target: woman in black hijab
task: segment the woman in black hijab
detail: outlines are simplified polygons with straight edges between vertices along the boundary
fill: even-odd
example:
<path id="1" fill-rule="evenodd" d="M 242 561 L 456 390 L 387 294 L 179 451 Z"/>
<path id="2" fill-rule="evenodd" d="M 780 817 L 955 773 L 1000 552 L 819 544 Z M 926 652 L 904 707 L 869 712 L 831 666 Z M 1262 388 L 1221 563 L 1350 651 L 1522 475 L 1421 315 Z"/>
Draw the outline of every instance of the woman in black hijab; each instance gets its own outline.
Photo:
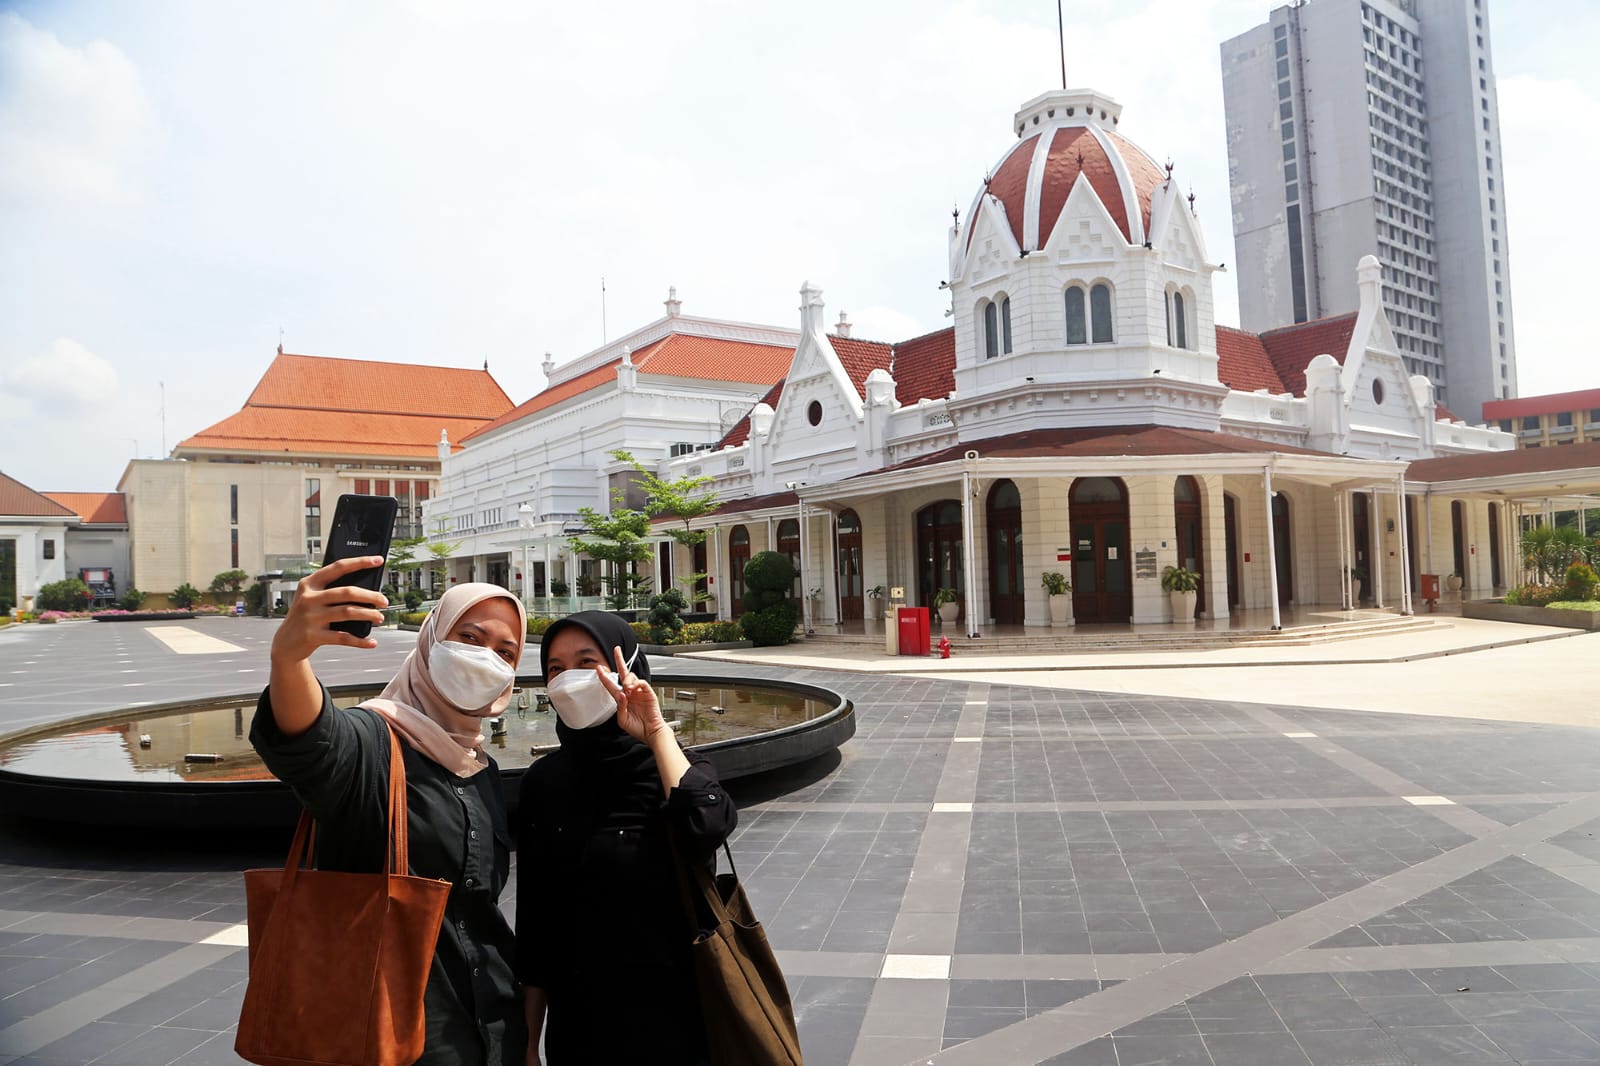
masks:
<path id="1" fill-rule="evenodd" d="M 523 777 L 518 817 L 517 972 L 525 991 L 530 1033 L 528 1063 L 537 1063 L 541 1032 L 549 1066 L 585 1063 L 697 1066 L 708 1058 L 690 951 L 692 925 L 684 911 L 668 832 L 686 862 L 709 862 L 737 823 L 737 812 L 705 756 L 684 752 L 662 715 L 633 629 L 612 613 L 582 612 L 559 620 L 545 632 L 540 651 L 547 691 L 558 715 L 559 749 L 535 762 Z"/>

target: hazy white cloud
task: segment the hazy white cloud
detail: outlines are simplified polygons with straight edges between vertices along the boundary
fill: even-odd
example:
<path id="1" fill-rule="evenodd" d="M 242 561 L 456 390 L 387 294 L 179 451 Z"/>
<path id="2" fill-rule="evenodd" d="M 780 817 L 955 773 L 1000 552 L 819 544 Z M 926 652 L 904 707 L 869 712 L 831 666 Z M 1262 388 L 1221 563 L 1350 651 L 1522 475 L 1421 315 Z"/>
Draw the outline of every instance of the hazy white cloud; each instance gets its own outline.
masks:
<path id="1" fill-rule="evenodd" d="M 120 401 L 118 372 L 111 363 L 74 340 L 67 338 L 57 338 L 46 352 L 22 359 L 0 377 L 7 393 L 31 402 L 36 414 L 48 416 L 81 414 L 86 411 L 99 411 Z"/>
<path id="2" fill-rule="evenodd" d="M 139 70 L 119 48 L 104 40 L 95 39 L 82 47 L 69 46 L 14 13 L 0 13 L 0 160 L 0 200 L 34 201 L 72 199 L 123 201 L 135 196 L 134 173 L 147 157 L 159 130 L 155 108 L 145 91 Z"/>

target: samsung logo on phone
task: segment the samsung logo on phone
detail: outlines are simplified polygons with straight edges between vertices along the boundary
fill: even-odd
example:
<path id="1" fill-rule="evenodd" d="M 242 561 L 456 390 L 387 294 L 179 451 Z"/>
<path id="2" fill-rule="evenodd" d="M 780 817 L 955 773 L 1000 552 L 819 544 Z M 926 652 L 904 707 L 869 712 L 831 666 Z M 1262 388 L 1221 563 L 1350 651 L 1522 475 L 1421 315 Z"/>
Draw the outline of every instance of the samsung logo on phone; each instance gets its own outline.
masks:
<path id="1" fill-rule="evenodd" d="M 354 547 L 367 547 L 369 542 L 360 540 L 348 540 L 346 545 Z"/>

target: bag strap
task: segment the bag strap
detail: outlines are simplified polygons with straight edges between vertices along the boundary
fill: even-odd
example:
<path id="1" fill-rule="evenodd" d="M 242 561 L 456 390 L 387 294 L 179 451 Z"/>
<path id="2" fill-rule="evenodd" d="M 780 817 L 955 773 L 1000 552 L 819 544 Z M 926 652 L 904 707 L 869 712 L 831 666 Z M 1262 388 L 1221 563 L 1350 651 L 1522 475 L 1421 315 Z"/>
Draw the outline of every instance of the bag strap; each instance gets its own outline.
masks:
<path id="1" fill-rule="evenodd" d="M 386 858 L 389 873 L 404 876 L 409 873 L 409 862 L 405 767 L 400 743 L 392 728 L 381 715 L 375 715 L 384 726 L 384 733 L 388 743 L 388 790 L 386 808 L 388 839 Z M 309 811 L 303 808 L 290 846 L 281 883 L 285 896 L 293 886 L 299 871 L 309 865 L 315 846 L 316 824 Z"/>
<path id="2" fill-rule="evenodd" d="M 405 877 L 409 872 L 408 833 L 406 791 L 406 775 L 400 742 L 387 720 L 380 715 L 389 743 L 389 782 L 387 803 L 388 819 L 390 873 Z"/>
<path id="3" fill-rule="evenodd" d="M 731 919 L 717 886 L 714 870 L 708 871 L 702 864 L 686 862 L 676 840 L 676 833 L 669 828 L 668 837 L 673 857 L 676 877 L 684 907 L 696 935 L 701 931 L 699 925 L 699 912 L 695 905 L 695 898 L 702 899 L 716 923 L 720 924 Z M 738 876 L 733 864 L 731 852 L 725 840 L 721 846 L 736 881 Z"/>

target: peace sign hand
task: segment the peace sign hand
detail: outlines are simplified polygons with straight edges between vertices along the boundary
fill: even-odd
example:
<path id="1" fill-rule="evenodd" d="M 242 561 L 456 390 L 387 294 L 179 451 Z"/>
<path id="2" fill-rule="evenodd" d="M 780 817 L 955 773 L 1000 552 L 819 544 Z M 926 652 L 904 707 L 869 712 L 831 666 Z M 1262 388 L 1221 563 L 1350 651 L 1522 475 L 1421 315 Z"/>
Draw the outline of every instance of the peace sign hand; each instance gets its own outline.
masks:
<path id="1" fill-rule="evenodd" d="M 668 728 L 662 716 L 657 695 L 648 681 L 640 679 L 629 670 L 620 647 L 614 647 L 616 679 L 603 669 L 597 668 L 597 672 L 607 690 L 617 702 L 619 725 L 634 739 L 647 743 L 654 733 Z"/>

